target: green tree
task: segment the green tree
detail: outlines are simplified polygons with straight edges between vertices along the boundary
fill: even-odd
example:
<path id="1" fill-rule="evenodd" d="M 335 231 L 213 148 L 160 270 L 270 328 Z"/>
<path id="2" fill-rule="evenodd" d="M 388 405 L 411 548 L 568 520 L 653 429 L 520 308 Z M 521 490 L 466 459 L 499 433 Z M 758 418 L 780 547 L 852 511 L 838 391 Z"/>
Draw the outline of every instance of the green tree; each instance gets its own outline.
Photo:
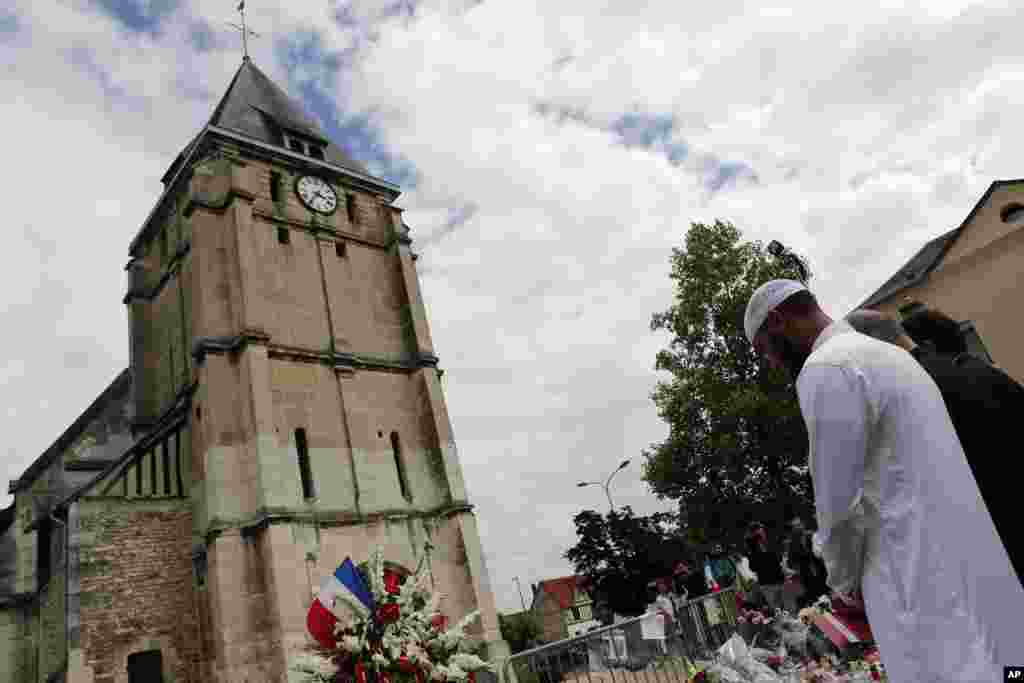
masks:
<path id="1" fill-rule="evenodd" d="M 740 231 L 728 222 L 716 221 L 712 224 L 692 223 L 683 248 L 673 248 L 670 266 L 676 295 L 670 309 L 652 316 L 651 331 L 668 331 L 673 336 L 668 346 L 657 354 L 656 369 L 670 373 L 671 378 L 658 383 L 652 395 L 660 416 L 669 424 L 669 437 L 645 451 L 644 478 L 658 497 L 679 501 L 681 523 L 688 528 L 688 537 L 738 547 L 747 523 L 755 519 L 776 530 L 775 539 L 786 521 L 796 515 L 807 516 L 812 509 L 810 480 L 806 473 L 807 435 L 793 388 L 781 372 L 762 367 L 744 333 L 743 317 L 748 298 L 761 283 L 780 277 L 799 279 L 795 264 L 770 256 L 760 242 L 742 242 Z"/>
<path id="2" fill-rule="evenodd" d="M 676 516 L 669 513 L 660 513 L 646 517 L 637 517 L 629 506 L 623 506 L 604 516 L 591 510 L 584 510 L 574 517 L 578 539 L 577 544 L 566 552 L 565 556 L 574 566 L 576 575 L 584 577 L 588 592 L 595 601 L 624 616 L 636 616 L 643 613 L 647 605 L 647 585 L 652 580 L 670 575 L 677 560 L 688 558 L 686 543 L 679 531 Z"/>
<path id="3" fill-rule="evenodd" d="M 507 615 L 499 615 L 499 621 L 502 637 L 508 644 L 513 654 L 520 652 L 528 648 L 530 642 L 540 637 L 541 631 L 539 624 L 530 612 L 526 611 Z"/>

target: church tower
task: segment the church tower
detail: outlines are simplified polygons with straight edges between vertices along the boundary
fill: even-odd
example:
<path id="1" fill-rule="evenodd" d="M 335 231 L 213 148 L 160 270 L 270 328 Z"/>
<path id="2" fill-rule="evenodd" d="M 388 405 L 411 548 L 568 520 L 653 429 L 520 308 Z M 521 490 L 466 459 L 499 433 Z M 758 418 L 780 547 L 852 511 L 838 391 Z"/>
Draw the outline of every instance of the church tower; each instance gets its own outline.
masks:
<path id="1" fill-rule="evenodd" d="M 125 489 L 155 490 L 175 478 L 190 506 L 199 679 L 203 681 L 284 681 L 288 657 L 307 642 L 305 615 L 319 582 L 349 554 L 358 562 L 381 544 L 388 559 L 412 568 L 425 548 L 437 589 L 447 596 L 442 608 L 455 619 L 476 608 L 482 612 L 473 634 L 487 644 L 490 656 L 505 655 L 474 516 L 460 469 L 406 225 L 393 203 L 400 191 L 347 156 L 293 101 L 246 57 L 208 123 L 166 171 L 164 192 L 130 246 L 128 307 L 131 331 L 132 427 L 135 437 L 156 442 L 150 464 L 143 459 L 121 471 Z"/>

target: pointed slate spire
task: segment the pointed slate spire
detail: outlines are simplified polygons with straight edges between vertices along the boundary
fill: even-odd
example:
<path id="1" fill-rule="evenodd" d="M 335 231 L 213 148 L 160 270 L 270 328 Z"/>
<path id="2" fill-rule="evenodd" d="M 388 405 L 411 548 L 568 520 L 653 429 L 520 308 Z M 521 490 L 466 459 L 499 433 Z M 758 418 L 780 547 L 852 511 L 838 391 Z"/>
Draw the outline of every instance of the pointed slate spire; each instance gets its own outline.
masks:
<path id="1" fill-rule="evenodd" d="M 307 115 L 300 104 L 290 97 L 249 60 L 243 60 L 231 83 L 212 115 L 209 125 L 229 130 L 265 144 L 284 147 L 283 134 L 292 133 L 323 145 L 325 161 L 369 176 L 369 171 L 361 164 L 350 157 L 327 137 L 317 122 Z M 193 140 L 182 153 L 164 176 L 164 182 L 172 178 L 179 164 L 197 140 Z"/>

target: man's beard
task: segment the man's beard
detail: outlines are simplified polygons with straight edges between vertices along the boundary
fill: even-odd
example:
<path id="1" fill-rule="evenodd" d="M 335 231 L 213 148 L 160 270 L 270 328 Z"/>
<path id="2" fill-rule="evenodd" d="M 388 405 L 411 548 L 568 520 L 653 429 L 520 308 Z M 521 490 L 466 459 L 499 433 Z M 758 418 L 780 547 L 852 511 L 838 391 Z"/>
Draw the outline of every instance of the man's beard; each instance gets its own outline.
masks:
<path id="1" fill-rule="evenodd" d="M 803 366 L 810 354 L 802 351 L 791 341 L 786 336 L 779 334 L 769 335 L 769 341 L 775 354 L 779 356 L 788 375 L 791 381 L 795 382 L 801 371 Z"/>

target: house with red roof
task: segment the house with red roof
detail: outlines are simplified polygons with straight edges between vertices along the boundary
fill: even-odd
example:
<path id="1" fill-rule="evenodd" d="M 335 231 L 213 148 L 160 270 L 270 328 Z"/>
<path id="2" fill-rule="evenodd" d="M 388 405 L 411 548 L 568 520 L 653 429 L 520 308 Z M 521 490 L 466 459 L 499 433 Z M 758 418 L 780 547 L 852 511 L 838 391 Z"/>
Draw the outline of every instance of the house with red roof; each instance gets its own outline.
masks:
<path id="1" fill-rule="evenodd" d="M 593 618 L 591 597 L 580 587 L 580 577 L 567 576 L 558 578 L 545 580 L 533 585 L 533 596 L 531 611 L 541 628 L 541 639 L 546 642 L 553 642 L 581 634 L 600 624 Z"/>

